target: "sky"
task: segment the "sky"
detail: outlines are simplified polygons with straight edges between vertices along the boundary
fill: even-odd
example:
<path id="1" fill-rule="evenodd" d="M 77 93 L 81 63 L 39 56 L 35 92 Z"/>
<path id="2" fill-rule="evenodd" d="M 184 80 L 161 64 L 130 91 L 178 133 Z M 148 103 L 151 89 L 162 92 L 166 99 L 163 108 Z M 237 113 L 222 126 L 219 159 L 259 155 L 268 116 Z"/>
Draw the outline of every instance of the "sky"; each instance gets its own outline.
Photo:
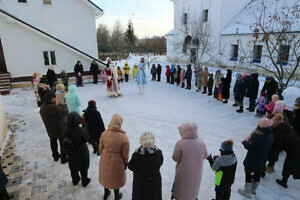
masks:
<path id="1" fill-rule="evenodd" d="M 97 5 L 104 10 L 104 14 L 101 18 L 97 19 L 97 24 L 103 24 L 107 25 L 110 30 L 118 19 L 122 23 L 124 30 L 127 26 L 128 21 L 132 19 L 134 27 L 136 36 L 140 38 L 156 36 L 163 36 L 173 28 L 173 3 L 169 0 L 91 0 Z"/>

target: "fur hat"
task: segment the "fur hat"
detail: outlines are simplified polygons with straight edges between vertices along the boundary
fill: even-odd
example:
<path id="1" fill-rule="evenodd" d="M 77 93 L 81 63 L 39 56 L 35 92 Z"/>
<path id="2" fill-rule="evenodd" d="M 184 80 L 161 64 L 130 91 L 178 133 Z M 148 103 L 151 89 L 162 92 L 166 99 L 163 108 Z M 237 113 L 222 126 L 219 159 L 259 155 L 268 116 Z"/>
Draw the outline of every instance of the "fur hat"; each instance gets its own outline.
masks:
<path id="1" fill-rule="evenodd" d="M 96 101 L 94 100 L 90 100 L 88 103 L 89 106 L 96 106 Z"/>
<path id="2" fill-rule="evenodd" d="M 283 123 L 284 119 L 284 118 L 283 114 L 279 113 L 275 115 L 272 120 L 275 120 L 280 123 Z"/>
<path id="3" fill-rule="evenodd" d="M 277 94 L 273 94 L 272 97 L 272 101 L 275 102 L 279 100 L 279 96 Z"/>
<path id="4" fill-rule="evenodd" d="M 264 128 L 271 127 L 273 123 L 272 120 L 271 120 L 267 118 L 262 118 L 258 121 L 258 125 L 260 128 Z"/>
<path id="5" fill-rule="evenodd" d="M 150 132 L 144 132 L 140 137 L 140 143 L 142 147 L 146 148 L 150 148 L 154 147 L 155 143 L 155 136 Z"/>
<path id="6" fill-rule="evenodd" d="M 220 149 L 221 151 L 226 152 L 233 151 L 233 142 L 234 144 L 233 140 L 229 139 L 231 140 L 227 140 L 222 143 Z"/>

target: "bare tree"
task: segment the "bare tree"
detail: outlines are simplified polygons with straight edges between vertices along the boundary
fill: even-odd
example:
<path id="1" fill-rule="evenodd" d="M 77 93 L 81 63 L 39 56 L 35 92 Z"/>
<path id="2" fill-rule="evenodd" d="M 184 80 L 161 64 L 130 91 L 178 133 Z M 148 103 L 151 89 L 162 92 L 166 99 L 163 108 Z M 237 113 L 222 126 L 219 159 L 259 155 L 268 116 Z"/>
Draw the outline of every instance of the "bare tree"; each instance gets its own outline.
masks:
<path id="1" fill-rule="evenodd" d="M 300 2 L 297 0 L 255 0 L 249 5 L 249 9 L 255 22 L 249 27 L 253 33 L 253 37 L 242 49 L 242 56 L 240 60 L 241 62 L 245 62 L 259 69 L 261 69 L 275 76 L 278 81 L 281 88 L 284 89 L 294 84 L 297 79 L 296 73 L 299 67 L 300 59 L 300 34 L 294 29 L 300 27 Z M 259 60 L 255 60 L 257 56 Z"/>
<path id="2" fill-rule="evenodd" d="M 113 52 L 122 52 L 125 46 L 124 37 L 124 30 L 120 21 L 116 21 L 113 28 L 110 40 L 110 46 Z"/>
<path id="3" fill-rule="evenodd" d="M 158 59 L 159 56 L 155 55 L 152 53 L 149 52 L 144 54 L 143 55 L 145 59 L 146 65 L 147 63 L 148 69 L 149 69 L 153 62 Z"/>

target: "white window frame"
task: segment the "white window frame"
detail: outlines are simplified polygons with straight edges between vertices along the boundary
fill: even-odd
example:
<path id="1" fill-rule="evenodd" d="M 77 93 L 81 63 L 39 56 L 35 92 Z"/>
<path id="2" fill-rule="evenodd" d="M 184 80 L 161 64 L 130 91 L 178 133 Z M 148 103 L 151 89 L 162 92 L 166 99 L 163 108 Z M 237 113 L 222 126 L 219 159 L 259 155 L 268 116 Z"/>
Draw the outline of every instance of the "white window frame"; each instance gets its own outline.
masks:
<path id="1" fill-rule="evenodd" d="M 55 50 L 46 50 L 41 52 L 44 54 L 42 54 L 43 56 L 44 66 L 55 66 L 57 65 L 56 52 Z M 46 64 L 45 55 L 45 53 L 47 53 L 48 61 L 49 64 Z M 54 63 L 51 56 L 51 52 L 54 52 L 54 61 L 55 61 Z"/>
<path id="2" fill-rule="evenodd" d="M 253 58 L 252 62 L 255 63 L 261 63 L 262 57 L 262 55 L 263 45 L 254 45 L 253 48 Z M 259 56 L 259 51 L 257 50 L 260 50 L 260 54 Z M 259 49 L 260 48 L 262 49 Z"/>
<path id="3" fill-rule="evenodd" d="M 232 44 L 231 47 L 230 60 L 233 61 L 237 61 L 238 60 L 239 50 L 239 45 L 237 44 Z M 235 53 L 236 48 L 237 46 L 237 53 Z M 236 56 L 234 55 L 237 54 Z"/>

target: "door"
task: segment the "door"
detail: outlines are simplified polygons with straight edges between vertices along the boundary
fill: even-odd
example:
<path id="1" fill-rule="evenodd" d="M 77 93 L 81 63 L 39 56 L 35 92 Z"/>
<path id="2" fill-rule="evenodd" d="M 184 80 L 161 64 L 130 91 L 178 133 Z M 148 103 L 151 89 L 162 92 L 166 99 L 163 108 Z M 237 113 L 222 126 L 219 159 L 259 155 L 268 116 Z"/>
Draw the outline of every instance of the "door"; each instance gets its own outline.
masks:
<path id="1" fill-rule="evenodd" d="M 2 49 L 1 37 L 0 40 L 0 73 L 6 73 L 7 71 L 5 59 L 4 54 L 3 47 Z"/>

